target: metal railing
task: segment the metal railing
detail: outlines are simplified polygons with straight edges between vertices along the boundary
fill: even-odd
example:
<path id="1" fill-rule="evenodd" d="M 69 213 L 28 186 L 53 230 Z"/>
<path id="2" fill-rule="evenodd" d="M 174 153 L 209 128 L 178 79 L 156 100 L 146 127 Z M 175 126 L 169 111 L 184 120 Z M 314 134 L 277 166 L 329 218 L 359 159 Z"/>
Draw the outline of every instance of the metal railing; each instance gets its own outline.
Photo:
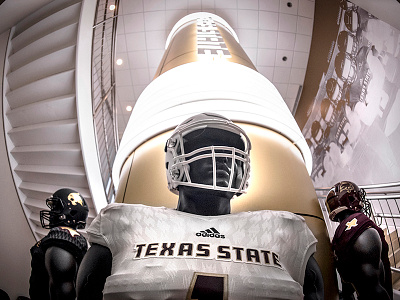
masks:
<path id="1" fill-rule="evenodd" d="M 97 9 L 93 28 L 92 67 L 92 98 L 93 116 L 95 127 L 97 142 L 97 148 L 103 184 L 106 193 L 107 203 L 113 202 L 115 195 L 114 185 L 112 179 L 112 167 L 119 144 L 116 119 L 115 81 L 114 70 L 114 54 L 119 0 L 99 0 L 97 4 Z M 114 4 L 114 10 L 109 8 Z"/>
<path id="2" fill-rule="evenodd" d="M 391 183 L 375 185 L 361 186 L 367 193 L 366 198 L 371 202 L 373 218 L 376 224 L 384 230 L 387 237 L 387 241 L 389 246 L 389 258 L 391 265 L 392 271 L 400 273 L 400 245 L 399 241 L 400 221 L 400 210 L 399 206 L 400 192 L 400 182 L 395 183 Z"/>
<path id="3" fill-rule="evenodd" d="M 400 198 L 400 182 L 391 183 L 368 185 L 360 185 L 366 192 L 366 199 L 370 201 L 372 210 L 372 214 L 371 219 L 384 230 L 389 247 L 389 258 L 393 272 L 400 273 L 400 241 L 399 237 L 400 229 L 400 210 L 399 206 Z M 316 188 L 318 198 L 324 217 L 331 240 L 338 223 L 333 222 L 328 218 L 328 214 L 325 205 L 325 197 L 330 188 Z"/>

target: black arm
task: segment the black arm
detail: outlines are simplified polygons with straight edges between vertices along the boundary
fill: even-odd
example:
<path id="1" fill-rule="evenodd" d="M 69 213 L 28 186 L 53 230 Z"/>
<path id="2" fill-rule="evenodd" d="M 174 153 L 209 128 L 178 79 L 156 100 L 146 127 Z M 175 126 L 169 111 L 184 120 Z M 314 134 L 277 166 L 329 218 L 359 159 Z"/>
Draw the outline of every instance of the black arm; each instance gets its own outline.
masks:
<path id="1" fill-rule="evenodd" d="M 67 300 L 71 299 L 71 300 L 75 299 L 76 294 L 75 289 L 75 277 L 77 270 L 77 264 L 74 256 L 70 252 L 58 247 L 54 246 L 47 249 L 45 255 L 45 266 L 49 276 L 49 286 L 50 298 L 57 300 L 63 299 Z"/>
<path id="2" fill-rule="evenodd" d="M 351 283 L 344 282 L 342 279 L 342 286 L 341 299 L 346 300 L 355 300 L 354 296 L 354 292 L 355 292 L 354 288 Z"/>
<path id="3" fill-rule="evenodd" d="M 369 228 L 362 233 L 357 239 L 351 252 L 352 258 L 355 264 L 355 275 L 352 279 L 352 283 L 362 299 L 382 299 L 380 300 L 390 299 L 389 294 L 388 293 L 392 291 L 386 291 L 380 280 L 383 274 L 383 264 L 381 260 L 382 243 L 378 232 L 373 228 Z"/>
<path id="4" fill-rule="evenodd" d="M 317 262 L 313 256 L 311 256 L 308 261 L 306 268 L 303 288 L 304 300 L 320 300 L 324 299 L 324 288 L 323 279 L 321 271 Z"/>
<path id="5" fill-rule="evenodd" d="M 79 269 L 77 279 L 77 300 L 99 300 L 103 299 L 103 290 L 106 279 L 111 273 L 112 261 L 112 254 L 109 248 L 97 244 L 93 244 L 84 257 Z"/>

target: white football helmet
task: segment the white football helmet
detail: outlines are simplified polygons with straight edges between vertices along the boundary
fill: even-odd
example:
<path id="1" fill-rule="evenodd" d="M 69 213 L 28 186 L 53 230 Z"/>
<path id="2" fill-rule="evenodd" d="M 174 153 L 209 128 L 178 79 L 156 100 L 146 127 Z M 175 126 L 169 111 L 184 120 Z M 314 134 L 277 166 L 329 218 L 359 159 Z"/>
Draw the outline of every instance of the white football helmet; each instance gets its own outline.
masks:
<path id="1" fill-rule="evenodd" d="M 189 118 L 176 127 L 170 138 L 167 140 L 165 148 L 166 156 L 166 172 L 169 190 L 178 195 L 178 187 L 181 185 L 214 190 L 232 192 L 238 195 L 245 193 L 248 186 L 248 181 L 250 174 L 250 154 L 251 144 L 249 139 L 244 131 L 230 120 L 220 115 L 212 113 L 202 113 Z M 195 162 L 204 159 L 212 160 L 213 184 L 204 184 L 204 182 L 194 182 L 190 175 L 190 166 Z M 216 162 L 219 157 L 229 161 L 229 165 L 225 171 L 229 171 L 229 183 L 224 186 L 217 183 L 217 170 L 219 167 Z M 201 146 L 196 148 L 196 141 L 209 137 L 214 138 L 219 141 L 204 147 Z M 237 172 L 242 172 L 241 176 L 237 176 Z M 217 139 L 214 135 L 218 135 Z M 193 143 L 195 147 L 193 151 Z M 188 150 L 189 144 L 191 148 Z"/>

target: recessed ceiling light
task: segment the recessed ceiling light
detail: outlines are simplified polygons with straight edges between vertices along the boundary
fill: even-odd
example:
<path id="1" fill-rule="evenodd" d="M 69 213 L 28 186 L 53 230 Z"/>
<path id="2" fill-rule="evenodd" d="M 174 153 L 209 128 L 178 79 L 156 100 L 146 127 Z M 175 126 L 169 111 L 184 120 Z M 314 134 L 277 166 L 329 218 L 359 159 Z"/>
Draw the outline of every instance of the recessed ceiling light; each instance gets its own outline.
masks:
<path id="1" fill-rule="evenodd" d="M 113 4 L 112 3 L 109 7 L 109 8 L 111 11 L 115 10 L 116 6 Z"/>
<path id="2" fill-rule="evenodd" d="M 122 65 L 123 61 L 123 60 L 119 58 L 119 59 L 116 60 L 116 64 L 118 65 Z"/>
<path id="3" fill-rule="evenodd" d="M 132 111 L 133 107 L 129 105 L 127 107 L 126 105 L 126 109 L 128 112 Z"/>

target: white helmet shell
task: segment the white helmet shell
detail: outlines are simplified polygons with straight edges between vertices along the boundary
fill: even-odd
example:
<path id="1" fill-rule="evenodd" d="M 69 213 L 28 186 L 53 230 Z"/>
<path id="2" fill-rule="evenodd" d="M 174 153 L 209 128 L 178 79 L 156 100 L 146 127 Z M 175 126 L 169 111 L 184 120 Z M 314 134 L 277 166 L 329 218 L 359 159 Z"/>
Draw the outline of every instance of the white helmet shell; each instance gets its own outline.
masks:
<path id="1" fill-rule="evenodd" d="M 246 192 L 250 175 L 250 154 L 251 144 L 249 139 L 244 131 L 230 120 L 220 115 L 213 113 L 202 113 L 189 118 L 178 125 L 167 142 L 165 147 L 166 157 L 166 172 L 169 190 L 178 195 L 178 187 L 182 185 L 215 190 L 232 192 L 238 195 Z M 240 140 L 244 145 L 244 149 L 240 149 L 230 146 L 214 146 L 202 147 L 193 151 L 186 153 L 184 145 L 184 137 L 193 131 L 207 128 L 212 128 L 227 131 L 236 134 Z M 213 163 L 213 184 L 205 184 L 192 182 L 189 173 L 190 167 L 190 163 L 205 158 L 212 159 Z M 230 159 L 232 163 L 230 174 L 230 178 L 228 186 L 221 186 L 216 184 L 216 157 L 222 157 Z M 243 171 L 241 182 L 238 184 L 234 183 L 233 177 L 236 171 L 234 167 L 235 163 L 240 163 Z"/>

